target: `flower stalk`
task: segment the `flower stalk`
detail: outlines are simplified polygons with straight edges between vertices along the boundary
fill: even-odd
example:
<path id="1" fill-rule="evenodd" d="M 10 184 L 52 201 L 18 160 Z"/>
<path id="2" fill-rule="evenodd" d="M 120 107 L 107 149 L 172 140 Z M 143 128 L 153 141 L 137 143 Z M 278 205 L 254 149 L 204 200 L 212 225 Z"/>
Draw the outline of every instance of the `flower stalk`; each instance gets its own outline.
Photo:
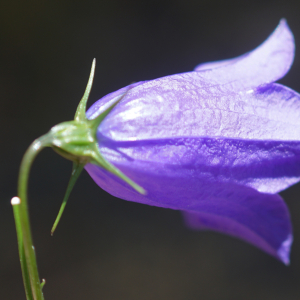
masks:
<path id="1" fill-rule="evenodd" d="M 17 234 L 19 253 L 24 284 L 27 300 L 44 300 L 41 283 L 39 277 L 34 245 L 33 244 L 29 219 L 29 213 L 27 199 L 27 191 L 29 172 L 33 161 L 36 156 L 43 148 L 51 145 L 51 137 L 46 134 L 32 143 L 26 152 L 21 163 L 18 184 L 18 198 L 13 198 L 12 202 Z"/>
<path id="2" fill-rule="evenodd" d="M 13 211 L 15 220 L 17 234 L 18 246 L 19 254 L 21 266 L 24 285 L 27 300 L 33 300 L 33 298 L 31 286 L 30 281 L 30 277 L 27 266 L 24 249 L 22 228 L 20 220 L 20 205 L 21 201 L 19 197 L 16 197 L 12 198 L 11 203 L 13 207 Z"/>

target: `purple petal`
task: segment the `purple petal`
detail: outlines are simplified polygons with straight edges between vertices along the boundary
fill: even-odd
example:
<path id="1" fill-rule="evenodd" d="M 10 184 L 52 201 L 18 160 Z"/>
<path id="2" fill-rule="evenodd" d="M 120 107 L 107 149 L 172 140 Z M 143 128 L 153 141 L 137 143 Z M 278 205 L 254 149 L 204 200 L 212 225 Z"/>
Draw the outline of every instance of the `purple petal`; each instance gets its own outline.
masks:
<path id="1" fill-rule="evenodd" d="M 148 89 L 145 85 L 151 85 L 151 81 L 133 88 L 106 118 L 99 127 L 99 134 L 115 141 L 127 141 L 157 139 L 185 137 L 218 137 L 244 139 L 271 140 L 300 140 L 300 133 L 298 129 L 300 125 L 300 95 L 293 91 L 281 85 L 273 84 L 245 92 L 224 91 L 224 87 L 216 86 L 212 88 L 192 89 L 181 89 L 163 93 L 154 89 Z M 98 102 L 94 104 L 97 108 Z"/>
<path id="2" fill-rule="evenodd" d="M 122 164 L 123 168 L 147 169 L 147 171 L 171 177 L 182 177 L 193 180 L 196 178 L 200 181 L 211 180 L 222 183 L 226 183 L 230 182 L 251 187 L 261 192 L 274 193 L 281 191 L 294 184 L 300 180 L 300 141 L 292 142 L 248 140 L 229 139 L 219 138 L 195 138 L 190 138 L 166 139 L 126 142 L 115 142 L 111 140 L 101 140 L 100 150 L 107 160 L 115 164 Z"/>
<path id="3" fill-rule="evenodd" d="M 167 174 L 180 174 L 178 176 L 197 177 L 200 181 L 209 177 L 222 182 L 233 182 L 255 188 L 261 192 L 276 193 L 292 185 L 300 180 L 300 130 L 300 99 L 299 94 L 281 85 L 272 84 L 260 88 L 250 93 L 211 94 L 199 101 L 192 101 L 184 98 L 186 91 L 177 92 L 175 96 L 171 93 L 151 98 L 134 98 L 131 89 L 125 98 L 105 119 L 98 129 L 98 139 L 101 152 L 112 162 L 121 162 L 126 165 L 135 163 L 135 168 L 142 168 L 141 162 L 147 161 L 156 166 L 158 171 Z M 101 99 L 90 110 L 97 109 L 105 105 Z M 145 85 L 141 84 L 132 90 Z"/>
<path id="4" fill-rule="evenodd" d="M 147 190 L 148 194 L 144 196 L 139 194 L 113 175 L 94 165 L 87 165 L 86 169 L 97 184 L 112 195 L 126 200 L 163 207 L 188 211 L 193 218 L 189 218 L 189 225 L 195 228 L 199 227 L 223 232 L 240 238 L 258 247 L 288 264 L 289 260 L 289 253 L 292 240 L 292 232 L 288 210 L 281 198 L 277 195 L 259 193 L 253 189 L 230 183 L 222 183 L 211 180 L 204 180 L 200 181 L 196 178 L 192 178 L 165 176 L 156 172 L 147 163 L 144 168 L 126 167 L 116 164 L 128 176 Z"/>
<path id="5" fill-rule="evenodd" d="M 245 189 L 241 194 L 238 200 L 231 197 L 216 199 L 201 204 L 200 212 L 190 211 L 184 211 L 183 213 L 187 226 L 193 229 L 204 230 L 211 230 L 230 235 L 239 238 L 248 242 L 263 250 L 279 259 L 286 264 L 289 264 L 289 257 L 291 246 L 293 239 L 291 225 L 288 210 L 283 200 L 278 195 L 262 194 L 257 195 Z"/>
<path id="6" fill-rule="evenodd" d="M 217 81 L 221 84 L 233 81 L 236 88 L 254 87 L 262 84 L 274 82 L 284 76 L 289 70 L 294 58 L 294 40 L 293 35 L 284 19 L 280 21 L 280 22 L 277 28 L 267 40 L 257 48 L 255 50 L 233 59 L 202 64 L 196 67 L 194 70 L 204 72 L 206 78 L 210 78 Z"/>

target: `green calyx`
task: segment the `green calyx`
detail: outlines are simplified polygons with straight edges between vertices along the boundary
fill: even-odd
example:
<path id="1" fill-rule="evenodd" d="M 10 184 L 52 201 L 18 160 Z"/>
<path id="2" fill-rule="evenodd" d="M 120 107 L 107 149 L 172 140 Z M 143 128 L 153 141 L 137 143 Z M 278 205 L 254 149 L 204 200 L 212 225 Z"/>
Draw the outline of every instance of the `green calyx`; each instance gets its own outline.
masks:
<path id="1" fill-rule="evenodd" d="M 142 194 L 146 194 L 145 190 L 134 182 L 113 165 L 104 158 L 100 152 L 96 135 L 98 126 L 115 106 L 122 100 L 126 93 L 122 95 L 110 106 L 98 116 L 94 119 L 90 120 L 86 118 L 86 105 L 92 86 L 95 69 L 95 60 L 94 58 L 87 86 L 84 94 L 77 108 L 74 120 L 61 123 L 53 127 L 48 134 L 50 135 L 53 149 L 59 154 L 68 159 L 73 161 L 73 170 L 65 196 L 61 208 L 51 231 L 52 235 L 59 221 L 71 191 L 84 166 L 88 163 L 91 163 L 99 166 L 123 180 L 138 192 Z"/>
<path id="2" fill-rule="evenodd" d="M 91 120 L 87 119 L 86 114 L 86 105 L 92 86 L 95 69 L 95 58 L 92 64 L 89 80 L 84 94 L 77 108 L 75 115 L 74 120 L 61 123 L 51 128 L 51 130 L 45 135 L 42 138 L 48 142 L 41 147 L 48 146 L 53 148 L 57 153 L 73 162 L 73 169 L 67 190 L 65 194 L 61 208 L 51 231 L 52 235 L 59 221 L 71 191 L 76 181 L 84 167 L 87 163 L 92 163 L 106 170 L 120 178 L 141 194 L 146 194 L 145 190 L 129 178 L 117 168 L 105 159 L 100 152 L 96 135 L 98 126 L 115 106 L 122 100 L 126 93 L 122 95 L 111 105 L 108 108 L 95 118 Z"/>

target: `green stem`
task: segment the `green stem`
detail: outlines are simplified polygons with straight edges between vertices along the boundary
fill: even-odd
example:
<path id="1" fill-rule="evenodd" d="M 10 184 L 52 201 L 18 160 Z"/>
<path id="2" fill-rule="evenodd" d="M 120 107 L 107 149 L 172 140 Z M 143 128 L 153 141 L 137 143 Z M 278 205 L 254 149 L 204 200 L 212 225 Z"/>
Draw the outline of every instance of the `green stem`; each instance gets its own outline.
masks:
<path id="1" fill-rule="evenodd" d="M 14 197 L 11 202 L 13 209 L 14 217 L 16 226 L 18 245 L 19 254 L 21 266 L 24 285 L 27 300 L 33 300 L 32 290 L 31 289 L 30 278 L 27 267 L 24 249 L 23 242 L 23 235 L 22 228 L 20 220 L 20 209 L 19 207 L 21 202 L 19 197 Z"/>
<path id="2" fill-rule="evenodd" d="M 34 299 L 35 300 L 44 300 L 39 277 L 34 247 L 32 240 L 27 199 L 27 191 L 29 172 L 33 161 L 36 156 L 44 147 L 51 146 L 51 137 L 48 135 L 44 135 L 32 143 L 24 155 L 21 165 L 19 174 L 18 187 L 18 195 L 21 201 L 16 210 L 17 212 L 15 215 L 18 219 L 16 223 L 17 231 L 20 236 L 18 239 L 21 243 L 19 249 L 24 281 L 25 289 L 28 290 L 28 281 L 30 284 L 32 295 L 32 299 L 30 292 L 26 293 L 28 300 Z"/>

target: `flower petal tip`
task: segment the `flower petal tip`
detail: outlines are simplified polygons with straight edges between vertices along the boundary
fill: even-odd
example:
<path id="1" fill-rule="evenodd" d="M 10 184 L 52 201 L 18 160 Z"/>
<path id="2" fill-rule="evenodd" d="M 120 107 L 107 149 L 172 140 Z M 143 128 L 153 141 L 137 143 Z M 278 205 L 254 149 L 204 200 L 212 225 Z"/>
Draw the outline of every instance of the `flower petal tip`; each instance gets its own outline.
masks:
<path id="1" fill-rule="evenodd" d="M 282 243 L 280 248 L 278 249 L 277 254 L 279 259 L 287 266 L 290 264 L 290 254 L 291 246 L 293 242 L 293 235 L 291 234 L 289 234 L 286 240 Z"/>
<path id="2" fill-rule="evenodd" d="M 292 42 L 290 46 L 291 46 L 293 50 L 295 50 L 294 37 L 294 36 L 288 24 L 286 19 L 284 18 L 282 18 L 277 26 L 275 30 L 271 35 L 270 37 L 276 34 L 284 36 L 287 41 L 288 39 L 291 43 Z"/>
<path id="3" fill-rule="evenodd" d="M 276 28 L 275 31 L 278 30 L 276 31 L 281 30 L 286 30 L 292 37 L 293 35 L 289 27 L 286 19 L 285 18 L 281 18 L 283 19 L 280 19 L 279 23 Z"/>
<path id="4" fill-rule="evenodd" d="M 224 78 L 230 78 L 230 80 L 240 82 L 239 84 L 235 84 L 235 88 L 242 90 L 247 87 L 254 87 L 263 84 L 274 82 L 281 78 L 289 71 L 294 59 L 295 50 L 294 37 L 285 19 L 281 19 L 278 25 L 271 35 L 260 45 L 253 50 L 241 56 L 230 59 L 199 64 L 194 70 L 198 72 L 204 72 L 203 76 L 214 79 L 218 78 L 219 81 L 224 83 Z"/>

